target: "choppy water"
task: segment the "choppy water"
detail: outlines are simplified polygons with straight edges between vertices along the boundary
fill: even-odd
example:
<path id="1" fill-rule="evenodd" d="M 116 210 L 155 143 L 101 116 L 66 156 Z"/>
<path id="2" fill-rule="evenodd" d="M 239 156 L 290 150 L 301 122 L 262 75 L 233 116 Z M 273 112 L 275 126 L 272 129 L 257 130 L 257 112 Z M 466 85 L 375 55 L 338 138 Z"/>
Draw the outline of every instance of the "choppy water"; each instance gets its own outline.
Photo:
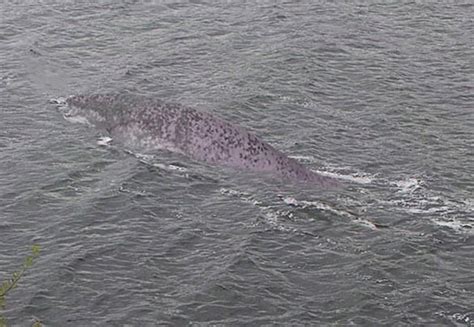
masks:
<path id="1" fill-rule="evenodd" d="M 312 1 L 209 2 L 205 1 L 39 1 L 1 1 L 0 11 L 0 278 L 5 278 L 20 265 L 31 244 L 38 243 L 43 248 L 40 258 L 8 299 L 6 316 L 11 325 L 28 326 L 35 317 L 48 326 L 266 325 L 394 325 L 401 326 L 426 325 L 471 326 L 474 315 L 474 48 L 473 5 L 467 1 L 338 2 Z M 165 152 L 152 156 L 126 152 L 119 147 L 105 146 L 94 129 L 66 121 L 47 100 L 78 93 L 117 92 L 125 90 L 207 110 L 252 130 L 279 149 L 323 173 L 335 176 L 347 186 L 342 190 L 306 189 L 269 178 L 205 165 Z"/>

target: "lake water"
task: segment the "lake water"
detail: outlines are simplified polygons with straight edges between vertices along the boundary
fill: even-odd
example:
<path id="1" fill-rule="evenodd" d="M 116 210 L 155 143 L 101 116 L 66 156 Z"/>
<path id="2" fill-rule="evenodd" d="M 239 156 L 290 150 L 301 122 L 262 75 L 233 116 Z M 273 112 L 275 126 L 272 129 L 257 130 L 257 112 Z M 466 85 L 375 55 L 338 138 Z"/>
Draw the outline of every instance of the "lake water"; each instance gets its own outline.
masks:
<path id="1" fill-rule="evenodd" d="M 0 280 L 18 269 L 33 243 L 41 245 L 41 255 L 7 300 L 5 315 L 11 325 L 30 326 L 38 318 L 47 326 L 383 326 L 472 326 L 474 317 L 474 7 L 470 1 L 221 1 L 0 1 Z M 119 146 L 106 146 L 95 129 L 67 121 L 48 100 L 68 95 L 125 92 L 179 103 L 210 112 L 255 132 L 273 146 L 320 172 L 337 178 L 345 187 L 331 190 L 286 183 L 274 177 L 207 165 L 164 151 L 149 155 L 128 152 Z"/>

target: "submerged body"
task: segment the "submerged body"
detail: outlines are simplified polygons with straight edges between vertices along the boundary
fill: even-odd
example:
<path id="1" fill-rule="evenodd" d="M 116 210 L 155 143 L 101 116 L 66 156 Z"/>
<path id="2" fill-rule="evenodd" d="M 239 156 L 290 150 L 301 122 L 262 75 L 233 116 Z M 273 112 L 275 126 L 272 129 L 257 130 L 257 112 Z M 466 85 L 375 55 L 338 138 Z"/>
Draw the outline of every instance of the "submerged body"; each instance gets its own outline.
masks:
<path id="1" fill-rule="evenodd" d="M 179 105 L 166 103 L 157 100 L 126 95 L 92 95 L 86 96 L 81 95 L 69 97 L 66 102 L 71 109 L 70 114 L 85 117 L 89 123 L 107 131 L 113 139 L 129 147 L 147 150 L 164 149 L 183 154 L 195 160 L 258 172 L 272 172 L 288 179 L 314 183 L 332 187 L 338 183 L 333 179 L 313 172 L 294 159 L 288 157 L 245 129 L 208 113 Z"/>

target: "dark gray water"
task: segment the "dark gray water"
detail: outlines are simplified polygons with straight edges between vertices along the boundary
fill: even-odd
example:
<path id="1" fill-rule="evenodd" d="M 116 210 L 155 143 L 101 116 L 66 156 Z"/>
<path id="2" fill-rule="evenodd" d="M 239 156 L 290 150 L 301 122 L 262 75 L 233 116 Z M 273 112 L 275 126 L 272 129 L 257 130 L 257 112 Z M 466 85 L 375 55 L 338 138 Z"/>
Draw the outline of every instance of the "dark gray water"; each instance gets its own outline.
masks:
<path id="1" fill-rule="evenodd" d="M 6 317 L 12 325 L 29 326 L 35 317 L 48 326 L 269 325 L 382 326 L 471 326 L 474 315 L 474 50 L 473 5 L 468 1 L 388 1 L 384 2 L 266 1 L 255 2 L 165 1 L 0 1 L 0 279 L 17 269 L 33 242 L 42 245 L 40 258 L 8 299 Z M 67 121 L 48 100 L 69 95 L 126 91 L 206 110 L 251 130 L 277 148 L 319 172 L 335 177 L 346 186 L 339 190 L 309 189 L 264 176 L 201 164 L 165 151 L 151 155 L 126 152 L 118 146 L 105 146 L 94 129 Z"/>

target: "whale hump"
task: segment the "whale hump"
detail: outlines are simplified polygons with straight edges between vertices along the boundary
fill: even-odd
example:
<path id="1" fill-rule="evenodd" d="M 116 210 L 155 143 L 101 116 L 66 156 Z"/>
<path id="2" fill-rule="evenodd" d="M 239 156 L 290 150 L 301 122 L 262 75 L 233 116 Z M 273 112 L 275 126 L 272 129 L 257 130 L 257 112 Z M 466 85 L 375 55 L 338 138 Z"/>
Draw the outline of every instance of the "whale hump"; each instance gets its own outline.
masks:
<path id="1" fill-rule="evenodd" d="M 165 149 L 185 155 L 192 159 L 203 162 L 257 172 L 266 172 L 275 174 L 285 179 L 331 187 L 338 186 L 337 180 L 314 172 L 295 159 L 290 158 L 264 141 L 255 134 L 240 126 L 227 121 L 213 114 L 177 104 L 165 102 L 155 99 L 124 94 L 95 94 L 93 95 L 78 95 L 69 97 L 65 101 L 70 110 L 70 114 L 85 117 L 90 124 L 108 132 L 114 140 L 134 149 L 152 150 Z"/>

